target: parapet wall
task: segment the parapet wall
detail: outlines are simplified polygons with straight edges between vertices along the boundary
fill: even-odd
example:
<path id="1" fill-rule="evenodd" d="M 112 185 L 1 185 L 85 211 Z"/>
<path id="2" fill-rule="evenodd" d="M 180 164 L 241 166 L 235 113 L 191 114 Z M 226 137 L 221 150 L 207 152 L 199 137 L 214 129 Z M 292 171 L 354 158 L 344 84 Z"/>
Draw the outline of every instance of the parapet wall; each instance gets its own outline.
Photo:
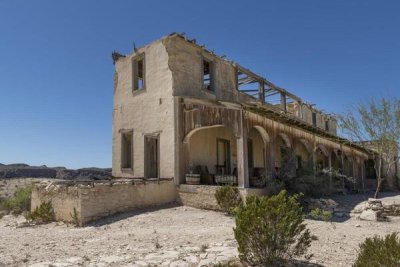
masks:
<path id="1" fill-rule="evenodd" d="M 118 212 L 123 212 L 145 207 L 170 203 L 176 201 L 176 187 L 172 179 L 166 179 L 144 180 L 134 179 L 136 180 L 123 180 L 107 181 L 85 182 L 69 182 L 41 183 L 35 184 L 32 194 L 32 210 L 45 201 L 51 201 L 57 221 L 73 222 L 73 214 L 75 214 L 81 225 L 83 225 L 100 218 L 108 216 Z"/>

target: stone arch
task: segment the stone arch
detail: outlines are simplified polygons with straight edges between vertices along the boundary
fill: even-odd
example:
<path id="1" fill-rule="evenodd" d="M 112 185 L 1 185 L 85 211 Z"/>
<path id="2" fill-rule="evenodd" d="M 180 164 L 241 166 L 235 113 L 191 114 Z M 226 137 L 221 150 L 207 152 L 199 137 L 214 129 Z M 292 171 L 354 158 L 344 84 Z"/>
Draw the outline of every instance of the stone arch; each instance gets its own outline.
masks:
<path id="1" fill-rule="evenodd" d="M 320 144 L 319 143 L 316 147 L 315 156 L 316 154 L 316 160 L 315 158 L 316 165 L 316 169 L 317 171 L 321 171 L 329 168 L 329 152 L 326 147 Z"/>
<path id="2" fill-rule="evenodd" d="M 270 142 L 270 137 L 267 131 L 261 126 L 256 125 L 250 128 L 248 132 L 248 140 L 247 144 L 248 152 L 248 169 L 250 186 L 260 187 L 262 183 L 263 179 L 261 178 L 265 175 L 268 175 L 272 173 L 271 167 Z"/>
<path id="3" fill-rule="evenodd" d="M 276 136 L 274 144 L 274 148 L 275 161 L 274 165 L 275 171 L 276 176 L 282 178 L 285 176 L 295 177 L 296 173 L 296 160 L 294 154 L 293 148 L 291 147 L 290 140 L 286 134 L 281 133 Z"/>
<path id="4" fill-rule="evenodd" d="M 199 172 L 204 173 L 215 174 L 223 172 L 225 174 L 231 174 L 236 171 L 237 161 L 237 138 L 231 129 L 223 125 L 214 125 L 212 126 L 199 127 L 192 130 L 184 137 L 183 144 L 184 173 L 194 172 L 197 173 Z"/>
<path id="5" fill-rule="evenodd" d="M 352 157 L 345 154 L 343 156 L 343 174 L 347 176 L 352 177 L 354 176 L 353 167 L 353 159 Z"/>
<path id="6" fill-rule="evenodd" d="M 341 152 L 340 150 L 332 150 L 331 155 L 331 166 L 333 170 L 337 171 L 342 172 Z"/>
<path id="7" fill-rule="evenodd" d="M 286 145 L 286 147 L 290 148 L 292 147 L 290 139 L 288 135 L 284 133 L 280 133 L 278 134 L 276 139 L 282 138 L 280 139 L 283 140 L 285 145 Z"/>
<path id="8" fill-rule="evenodd" d="M 313 151 L 310 144 L 304 139 L 298 139 L 294 144 L 293 150 L 295 154 L 296 158 L 296 166 L 297 174 L 300 175 L 299 172 L 308 171 L 313 171 L 312 152 Z"/>

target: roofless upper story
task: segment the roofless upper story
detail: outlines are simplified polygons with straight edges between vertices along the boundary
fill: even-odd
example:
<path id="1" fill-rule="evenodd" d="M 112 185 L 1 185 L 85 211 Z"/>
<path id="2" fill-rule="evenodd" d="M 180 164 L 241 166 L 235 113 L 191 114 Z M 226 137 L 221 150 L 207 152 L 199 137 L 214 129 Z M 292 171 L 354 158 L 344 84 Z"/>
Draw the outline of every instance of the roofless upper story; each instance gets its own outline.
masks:
<path id="1" fill-rule="evenodd" d="M 232 61 L 227 60 L 224 56 L 218 56 L 203 46 L 197 44 L 195 39 L 190 40 L 182 34 L 173 33 L 136 50 L 131 55 L 125 56 L 113 52 L 113 59 L 115 63 L 120 57 L 127 57 L 132 59 L 131 79 L 132 83 L 127 90 L 132 90 L 132 97 L 149 91 L 148 84 L 154 74 L 150 69 L 160 71 L 170 72 L 172 76 L 172 95 L 199 99 L 234 103 L 263 110 L 284 118 L 311 126 L 330 133 L 336 135 L 336 117 L 320 111 L 294 94 L 276 85 L 246 68 Z M 160 63 L 154 60 L 156 51 L 152 45 L 159 42 L 163 44 L 168 54 L 168 66 L 151 66 Z M 151 61 L 146 59 L 153 52 Z"/>

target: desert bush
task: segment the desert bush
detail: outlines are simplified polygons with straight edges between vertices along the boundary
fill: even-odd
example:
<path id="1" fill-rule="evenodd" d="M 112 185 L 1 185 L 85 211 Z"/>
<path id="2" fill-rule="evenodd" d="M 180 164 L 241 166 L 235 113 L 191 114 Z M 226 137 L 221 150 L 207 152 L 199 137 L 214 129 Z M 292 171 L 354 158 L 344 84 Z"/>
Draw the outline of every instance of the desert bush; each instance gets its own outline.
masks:
<path id="1" fill-rule="evenodd" d="M 215 197 L 219 206 L 226 212 L 229 214 L 233 214 L 234 210 L 242 201 L 240 196 L 239 191 L 236 187 L 233 187 L 229 185 L 224 185 L 216 190 Z"/>
<path id="2" fill-rule="evenodd" d="M 376 236 L 372 238 L 367 238 L 360 246 L 360 250 L 355 263 L 354 263 L 353 267 L 378 267 L 382 266 L 389 267 L 396 267 L 400 266 L 400 239 L 395 232 L 387 235 L 383 238 Z"/>
<path id="3" fill-rule="evenodd" d="M 26 214 L 26 218 L 28 221 L 43 222 L 49 222 L 54 221 L 54 212 L 51 201 L 45 201 L 35 208 L 33 212 L 29 212 Z"/>
<path id="4" fill-rule="evenodd" d="M 26 187 L 24 188 L 20 188 L 16 190 L 13 197 L 1 201 L 0 204 L 0 209 L 2 210 L 6 210 L 7 212 L 11 212 L 15 214 L 19 214 L 30 210 L 32 188 L 30 187 Z"/>
<path id="5" fill-rule="evenodd" d="M 298 202 L 299 195 L 287 196 L 286 191 L 282 190 L 279 194 L 268 197 L 261 197 L 251 196 L 246 199 L 246 203 L 240 204 L 236 211 L 235 217 L 236 223 L 236 228 L 234 228 L 234 234 L 238 244 L 239 258 L 246 264 L 253 266 L 281 266 L 294 256 L 304 255 L 311 243 L 312 237 L 309 231 L 303 222 L 302 209 Z"/>
<path id="6" fill-rule="evenodd" d="M 317 220 L 330 221 L 332 218 L 332 212 L 324 210 L 317 208 L 310 210 L 309 216 L 313 219 Z"/>

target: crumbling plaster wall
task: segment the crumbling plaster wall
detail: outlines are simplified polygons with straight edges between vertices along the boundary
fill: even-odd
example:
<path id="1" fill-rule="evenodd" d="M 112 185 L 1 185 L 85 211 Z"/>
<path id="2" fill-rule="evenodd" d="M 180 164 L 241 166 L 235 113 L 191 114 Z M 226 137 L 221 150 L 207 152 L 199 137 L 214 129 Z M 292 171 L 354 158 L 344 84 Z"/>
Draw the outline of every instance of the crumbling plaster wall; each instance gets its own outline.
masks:
<path id="1" fill-rule="evenodd" d="M 174 96 L 191 97 L 212 100 L 216 100 L 234 102 L 238 103 L 248 101 L 254 101 L 254 99 L 238 91 L 236 83 L 236 68 L 230 63 L 214 55 L 205 51 L 196 45 L 189 43 L 183 39 L 175 36 L 175 37 L 166 38 L 164 42 L 170 58 L 169 65 L 173 75 L 173 92 Z M 207 90 L 203 88 L 203 68 L 202 64 L 203 58 L 212 61 L 212 75 L 214 78 L 212 81 L 213 91 Z"/>
<path id="2" fill-rule="evenodd" d="M 113 121 L 113 165 L 112 163 L 113 176 L 118 177 L 144 177 L 144 136 L 147 134 L 159 134 L 160 166 L 160 171 L 159 176 L 165 178 L 174 177 L 174 139 L 174 102 L 172 94 L 172 74 L 169 68 L 168 61 L 168 54 L 161 39 L 142 48 L 128 56 L 119 58 L 115 64 L 115 79 Z M 121 171 L 121 130 L 133 130 L 133 171 Z M 133 78 L 132 61 L 134 57 L 144 53 L 145 57 L 145 90 L 133 91 Z"/>

